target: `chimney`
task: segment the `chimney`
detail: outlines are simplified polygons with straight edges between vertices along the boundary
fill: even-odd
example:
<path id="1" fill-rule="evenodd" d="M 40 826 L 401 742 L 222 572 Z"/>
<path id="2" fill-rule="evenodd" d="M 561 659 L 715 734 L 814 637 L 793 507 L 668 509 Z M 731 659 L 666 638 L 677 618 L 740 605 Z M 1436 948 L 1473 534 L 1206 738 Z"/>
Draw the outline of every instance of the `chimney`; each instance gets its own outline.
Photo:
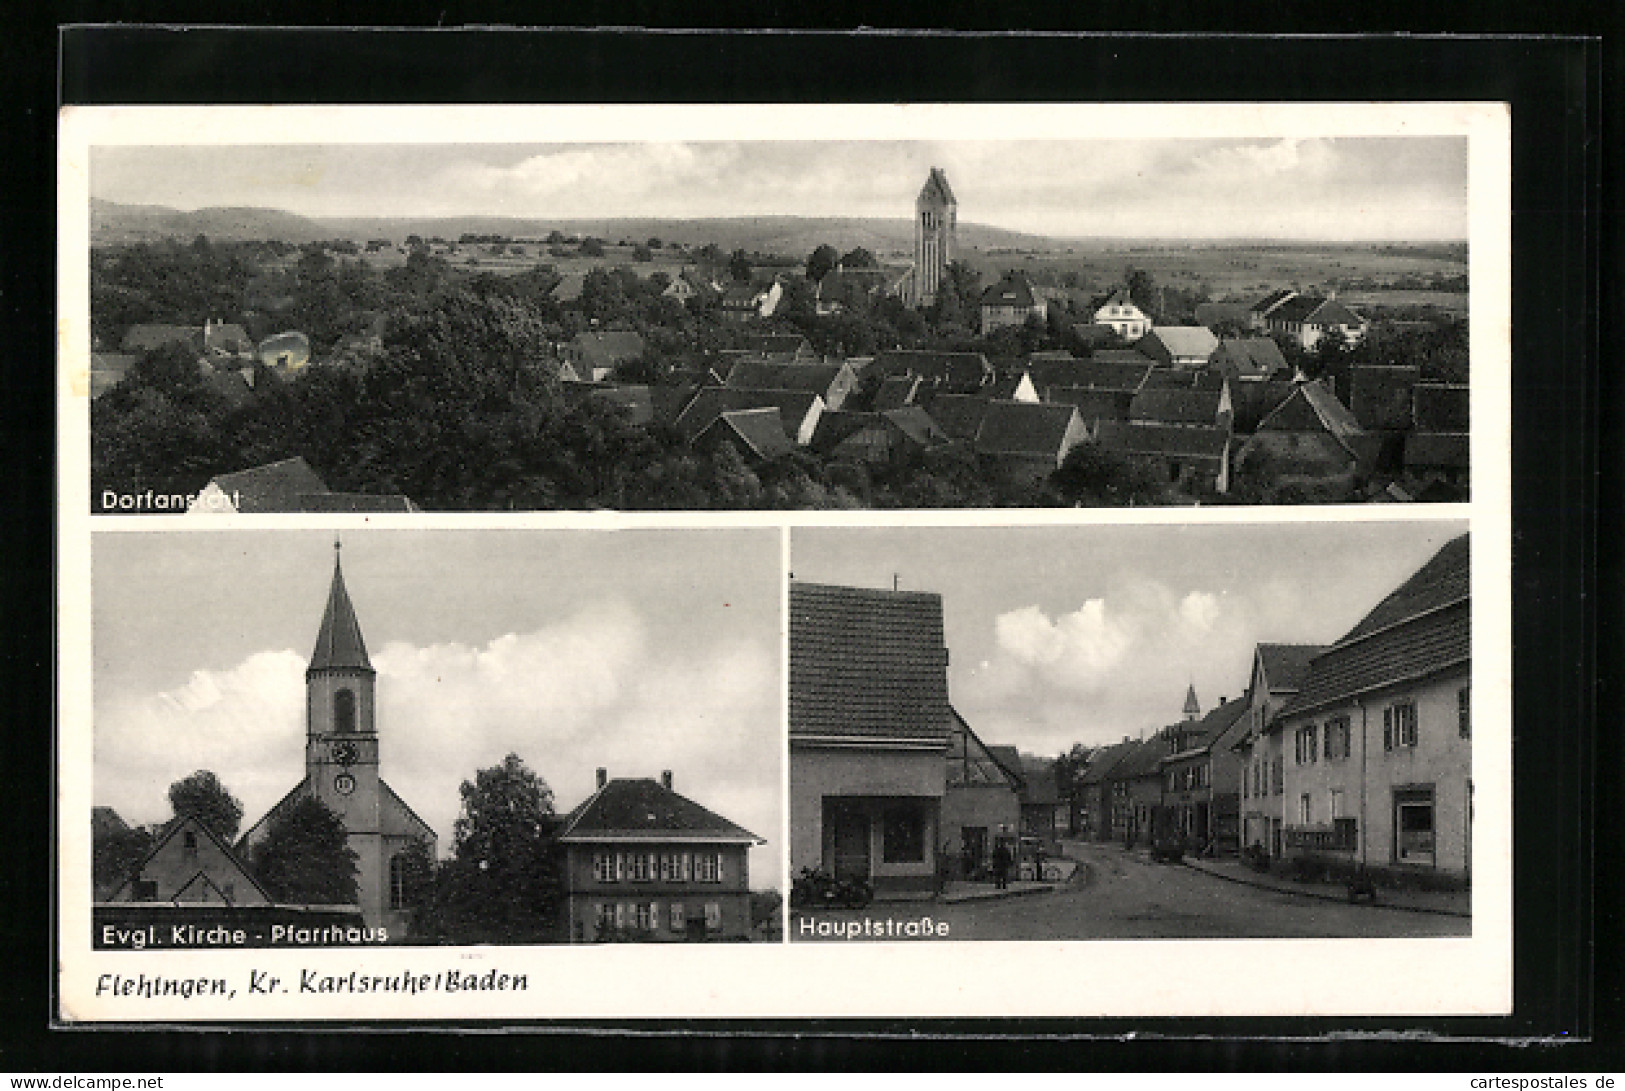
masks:
<path id="1" fill-rule="evenodd" d="M 660 777 L 660 782 L 663 788 L 668 791 L 672 790 L 673 779 L 671 770 L 667 769 L 662 771 Z"/>
<path id="2" fill-rule="evenodd" d="M 607 769 L 603 767 L 599 767 L 596 771 L 596 783 L 597 789 L 601 790 L 607 785 Z"/>

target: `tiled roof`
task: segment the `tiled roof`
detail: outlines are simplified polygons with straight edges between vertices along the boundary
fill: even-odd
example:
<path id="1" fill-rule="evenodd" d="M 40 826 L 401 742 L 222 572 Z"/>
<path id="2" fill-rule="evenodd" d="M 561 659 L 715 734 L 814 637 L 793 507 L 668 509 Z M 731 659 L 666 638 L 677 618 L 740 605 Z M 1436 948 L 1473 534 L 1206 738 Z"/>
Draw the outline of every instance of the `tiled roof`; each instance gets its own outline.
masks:
<path id="1" fill-rule="evenodd" d="M 991 403 L 987 398 L 975 395 L 935 394 L 923 402 L 923 406 L 943 432 L 952 438 L 965 441 L 974 441 Z"/>
<path id="2" fill-rule="evenodd" d="M 1025 276 L 1018 273 L 1008 273 L 998 281 L 983 292 L 980 301 L 981 307 L 1010 307 L 1028 309 L 1035 307 L 1037 303 L 1030 283 Z"/>
<path id="3" fill-rule="evenodd" d="M 666 835 L 681 840 L 709 840 L 724 842 L 764 843 L 760 837 L 651 779 L 611 779 L 567 817 L 559 839 L 565 843 L 646 836 L 653 840 Z"/>
<path id="4" fill-rule="evenodd" d="M 1231 388 L 1232 407 L 1234 412 L 1233 426 L 1237 432 L 1253 433 L 1262 421 L 1292 396 L 1297 385 L 1290 381 L 1267 380 L 1255 382 L 1236 382 Z"/>
<path id="5" fill-rule="evenodd" d="M 1414 425 L 1417 431 L 1443 433 L 1464 433 L 1470 430 L 1469 389 L 1466 385 L 1417 383 L 1414 388 Z"/>
<path id="6" fill-rule="evenodd" d="M 1267 317 L 1272 321 L 1315 324 L 1324 326 L 1343 325 L 1357 326 L 1363 324 L 1363 320 L 1338 301 L 1310 295 L 1297 295 L 1285 301 L 1268 313 Z"/>
<path id="7" fill-rule="evenodd" d="M 301 496 L 329 491 L 324 483 L 314 472 L 302 456 L 292 458 L 215 477 L 211 482 L 227 495 L 235 497 L 237 511 L 241 513 L 284 513 L 301 511 Z"/>
<path id="8" fill-rule="evenodd" d="M 555 300 L 566 303 L 579 301 L 584 288 L 585 274 L 574 273 L 562 275 L 556 284 L 550 289 L 549 294 Z"/>
<path id="9" fill-rule="evenodd" d="M 1357 454 L 1350 442 L 1364 432 L 1355 417 L 1319 380 L 1296 384 L 1295 392 L 1262 419 L 1258 426 L 1257 431 L 1296 431 L 1323 430 L 1335 437 L 1352 454 Z"/>
<path id="10" fill-rule="evenodd" d="M 1250 310 L 1255 313 L 1266 314 L 1270 311 L 1284 302 L 1296 293 L 1290 289 L 1281 289 L 1270 293 L 1251 306 Z"/>
<path id="11" fill-rule="evenodd" d="M 790 453 L 796 444 L 785 435 L 778 411 L 770 407 L 724 411 L 716 417 L 696 438 L 696 442 L 708 434 L 714 434 L 719 428 L 728 431 L 740 439 L 755 456 L 766 461 Z"/>
<path id="12" fill-rule="evenodd" d="M 1360 425 L 1367 430 L 1404 430 L 1412 427 L 1413 389 L 1419 380 L 1419 368 L 1412 366 L 1362 366 L 1351 368 L 1349 408 Z"/>
<path id="13" fill-rule="evenodd" d="M 922 446 L 932 446 L 947 442 L 951 439 L 936 423 L 924 408 L 916 405 L 883 411 L 880 415 L 911 441 Z"/>
<path id="14" fill-rule="evenodd" d="M 1228 380 L 1223 372 L 1211 367 L 1190 368 L 1157 366 L 1150 369 L 1141 387 L 1141 391 L 1152 390 L 1197 390 L 1217 393 L 1223 390 Z"/>
<path id="15" fill-rule="evenodd" d="M 1101 447 L 1128 454 L 1223 461 L 1230 436 L 1224 429 L 1217 427 L 1125 423 L 1102 420 L 1097 438 Z"/>
<path id="16" fill-rule="evenodd" d="M 1044 388 L 1043 401 L 1058 404 L 1070 404 L 1077 408 L 1081 419 L 1087 422 L 1106 420 L 1117 421 L 1127 421 L 1132 403 L 1136 395 L 1131 391 L 1062 386 Z"/>
<path id="17" fill-rule="evenodd" d="M 810 349 L 808 341 L 802 334 L 784 333 L 757 333 L 748 335 L 744 338 L 746 347 L 752 351 L 765 354 L 780 353 L 801 354 Z"/>
<path id="18" fill-rule="evenodd" d="M 1426 469 L 1430 468 L 1459 470 L 1468 468 L 1470 461 L 1470 436 L 1466 433 L 1432 433 L 1414 432 L 1406 437 L 1403 456 L 1404 464 L 1407 468 Z"/>
<path id="19" fill-rule="evenodd" d="M 1125 348 L 1099 348 L 1094 350 L 1088 358 L 1091 362 L 1102 364 L 1117 363 L 1126 363 L 1149 368 L 1155 364 L 1150 357 L 1134 348 Z"/>
<path id="20" fill-rule="evenodd" d="M 976 437 L 976 450 L 988 455 L 1018 455 L 1058 457 L 1067 438 L 1068 432 L 1079 419 L 1075 408 L 1070 405 L 1000 401 L 990 401 Z"/>
<path id="21" fill-rule="evenodd" d="M 1180 425 L 1214 425 L 1218 419 L 1222 392 L 1190 389 L 1143 389 L 1133 397 L 1129 415 L 1131 420 L 1152 423 Z"/>
<path id="22" fill-rule="evenodd" d="M 845 368 L 843 364 L 776 364 L 751 361 L 741 361 L 734 364 L 727 374 L 726 385 L 732 388 L 762 390 L 767 389 L 806 390 L 822 395 L 829 391 Z"/>
<path id="23" fill-rule="evenodd" d="M 1264 672 L 1270 692 L 1275 693 L 1289 693 L 1298 691 L 1306 677 L 1312 660 L 1326 650 L 1324 645 L 1260 643 L 1255 651 L 1262 660 Z"/>
<path id="24" fill-rule="evenodd" d="M 1138 746 L 1137 741 L 1130 740 L 1099 748 L 1090 755 L 1086 769 L 1080 779 L 1083 784 L 1097 784 L 1109 779 L 1110 774 L 1119 762 Z"/>
<path id="25" fill-rule="evenodd" d="M 1259 378 L 1269 378 L 1288 366 L 1279 346 L 1273 339 L 1265 337 L 1250 338 L 1223 339 L 1210 360 L 1210 366 L 1220 369 L 1233 370 L 1238 377 Z"/>
<path id="26" fill-rule="evenodd" d="M 828 452 L 845 439 L 881 419 L 878 413 L 846 410 L 825 410 L 819 417 L 811 443 L 812 447 L 822 452 Z"/>
<path id="27" fill-rule="evenodd" d="M 916 377 L 899 375 L 885 378 L 881 384 L 873 399 L 873 408 L 878 412 L 913 404 L 921 381 Z"/>
<path id="28" fill-rule="evenodd" d="M 751 390 L 728 387 L 706 387 L 699 390 L 675 420 L 676 427 L 691 439 L 697 436 L 723 412 L 774 407 L 780 412 L 783 435 L 794 438 L 819 397 L 814 392 L 800 390 Z"/>
<path id="29" fill-rule="evenodd" d="M 975 389 L 993 377 L 993 368 L 982 353 L 956 352 L 942 352 L 919 350 L 893 350 L 878 354 L 876 364 L 882 374 L 887 376 L 910 373 L 945 382 L 957 387 Z"/>
<path id="30" fill-rule="evenodd" d="M 1465 534 L 1446 544 L 1435 556 L 1366 615 L 1364 619 L 1314 661 L 1301 689 L 1280 714 L 1311 710 L 1384 685 L 1420 678 L 1469 664 L 1471 643 L 1470 578 L 1470 538 Z"/>
<path id="31" fill-rule="evenodd" d="M 1158 774 L 1161 761 L 1168 753 L 1167 742 L 1160 730 L 1149 738 L 1132 744 L 1132 748 L 1117 762 L 1107 776 L 1108 780 L 1129 780 Z"/>
<path id="32" fill-rule="evenodd" d="M 1219 343 L 1213 333 L 1204 326 L 1157 326 L 1146 335 L 1145 341 L 1151 342 L 1149 349 L 1154 352 L 1159 344 L 1172 358 L 1181 359 L 1196 357 L 1206 361 L 1217 348 Z"/>
<path id="33" fill-rule="evenodd" d="M 1107 362 L 1099 360 L 1098 355 L 1088 359 L 1062 360 L 1033 358 L 1029 365 L 1029 373 L 1036 388 L 1070 387 L 1135 391 L 1140 388 L 1152 366 L 1152 362 L 1144 356 L 1130 362 Z"/>
<path id="34" fill-rule="evenodd" d="M 948 653 L 944 643 L 942 600 L 938 594 L 864 589 L 794 582 L 790 583 L 790 738 L 831 737 L 857 741 L 902 739 L 946 745 L 951 720 L 947 686 Z"/>
<path id="35" fill-rule="evenodd" d="M 1250 718 L 1245 715 L 1250 706 L 1246 700 L 1237 699 L 1226 702 L 1211 710 L 1201 723 L 1206 736 L 1205 748 L 1211 752 L 1225 753 L 1249 730 Z"/>
<path id="36" fill-rule="evenodd" d="M 372 671 L 357 617 L 346 590 L 338 557 L 335 554 L 335 563 L 328 600 L 324 612 L 315 647 L 308 667 L 309 671 L 337 668 Z"/>

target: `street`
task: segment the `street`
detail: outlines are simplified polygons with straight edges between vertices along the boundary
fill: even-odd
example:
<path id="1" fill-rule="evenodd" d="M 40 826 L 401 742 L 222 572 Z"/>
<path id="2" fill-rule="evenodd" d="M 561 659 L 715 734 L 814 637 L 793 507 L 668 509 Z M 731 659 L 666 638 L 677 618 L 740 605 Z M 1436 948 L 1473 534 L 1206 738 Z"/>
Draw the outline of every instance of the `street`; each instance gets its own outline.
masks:
<path id="1" fill-rule="evenodd" d="M 1178 938 L 1369 938 L 1471 935 L 1471 920 L 1461 917 L 1415 912 L 1380 905 L 1355 905 L 1272 891 L 1223 879 L 1177 864 L 1152 864 L 1146 857 L 1110 844 L 1067 842 L 1066 854 L 1083 865 L 1076 880 L 1053 891 L 1010 898 L 949 904 L 937 902 L 876 903 L 863 910 L 825 911 L 807 915 L 827 935 L 824 923 L 862 927 L 864 921 L 912 920 L 929 915 L 933 922 L 948 924 L 949 938 L 1011 940 Z M 802 940 L 822 938 L 805 932 L 797 914 L 792 914 L 790 936 Z"/>

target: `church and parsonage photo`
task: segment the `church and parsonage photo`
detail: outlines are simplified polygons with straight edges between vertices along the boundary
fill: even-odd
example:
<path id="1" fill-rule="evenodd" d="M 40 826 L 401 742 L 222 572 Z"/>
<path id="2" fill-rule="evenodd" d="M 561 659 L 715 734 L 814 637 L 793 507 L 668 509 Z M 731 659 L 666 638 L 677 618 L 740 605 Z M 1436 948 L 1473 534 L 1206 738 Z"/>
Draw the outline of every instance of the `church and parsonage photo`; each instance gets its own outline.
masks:
<path id="1" fill-rule="evenodd" d="M 492 942 L 733 941 L 774 938 L 780 917 L 776 891 L 752 888 L 751 852 L 767 843 L 741 822 L 767 829 L 778 808 L 776 767 L 718 769 L 713 745 L 693 741 L 687 762 L 662 722 L 650 716 L 638 683 L 671 671 L 690 672 L 647 638 L 668 632 L 684 612 L 674 600 L 665 617 L 552 618 L 530 632 L 504 633 L 482 646 L 391 640 L 376 667 L 339 557 L 355 537 L 333 541 L 331 578 L 304 673 L 303 775 L 239 833 L 244 808 L 227 785 L 258 770 L 225 767 L 195 770 L 169 787 L 170 818 L 146 824 L 128 823 L 113 806 L 96 806 L 93 824 L 95 946 L 116 949 Z M 230 674 L 196 671 L 185 689 L 162 691 L 144 705 L 146 716 L 169 715 L 177 737 L 200 730 L 199 762 L 231 753 L 233 740 L 209 750 L 222 722 L 251 731 L 256 720 L 293 711 L 287 688 L 261 678 L 262 694 L 248 693 L 251 669 Z M 716 725 L 732 745 L 741 737 L 774 744 L 772 634 L 739 610 L 742 629 L 706 634 L 733 686 L 738 686 L 737 662 L 755 643 L 767 646 L 744 691 L 694 697 L 751 720 Z M 98 740 L 98 776 L 130 761 L 118 710 Z M 549 673 L 593 673 L 601 673 L 583 692 L 543 695 L 527 710 L 527 695 L 548 689 Z M 457 555 L 446 535 L 416 534 L 407 554 L 393 553 L 389 569 L 400 573 L 402 556 Z M 298 744 L 285 729 L 278 738 L 270 768 L 292 768 Z M 437 592 L 401 587 L 384 612 L 398 622 L 404 602 Z M 746 576 L 699 595 L 727 604 Z M 388 597 L 371 562 L 364 578 L 373 602 Z M 529 535 L 535 561 L 547 560 L 549 535 Z M 560 810 L 547 776 L 560 768 L 559 795 L 576 805 Z M 457 782 L 455 818 L 437 789 Z M 758 870 L 758 886 L 775 884 L 777 867 Z M 476 770 L 480 750 L 501 758 Z M 619 760 L 633 753 L 666 768 Z M 557 748 L 577 744 L 583 751 L 561 759 Z M 746 815 L 723 817 L 743 798 Z M 173 620 L 162 613 L 152 626 L 163 631 Z M 98 782 L 97 800 L 115 794 Z M 569 772 L 592 765 L 591 779 Z M 466 772 L 446 763 L 467 758 Z"/>

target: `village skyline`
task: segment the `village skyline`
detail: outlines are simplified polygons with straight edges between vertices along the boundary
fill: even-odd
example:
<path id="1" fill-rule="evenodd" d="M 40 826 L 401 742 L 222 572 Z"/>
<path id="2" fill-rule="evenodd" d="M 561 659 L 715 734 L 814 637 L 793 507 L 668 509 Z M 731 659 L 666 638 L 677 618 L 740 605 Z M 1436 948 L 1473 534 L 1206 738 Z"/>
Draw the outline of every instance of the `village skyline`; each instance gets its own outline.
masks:
<path id="1" fill-rule="evenodd" d="M 963 198 L 963 222 L 1066 241 L 1092 238 L 1386 242 L 1464 241 L 1468 235 L 1467 142 L 1463 137 L 1389 137 L 1206 139 L 652 141 L 542 144 L 361 144 L 98 146 L 93 150 L 89 186 L 92 200 L 186 210 L 237 207 L 276 210 L 308 217 L 386 218 L 484 216 L 573 220 L 616 218 L 689 219 L 777 216 L 897 219 L 905 217 L 920 175 L 933 165 L 947 170 Z"/>

